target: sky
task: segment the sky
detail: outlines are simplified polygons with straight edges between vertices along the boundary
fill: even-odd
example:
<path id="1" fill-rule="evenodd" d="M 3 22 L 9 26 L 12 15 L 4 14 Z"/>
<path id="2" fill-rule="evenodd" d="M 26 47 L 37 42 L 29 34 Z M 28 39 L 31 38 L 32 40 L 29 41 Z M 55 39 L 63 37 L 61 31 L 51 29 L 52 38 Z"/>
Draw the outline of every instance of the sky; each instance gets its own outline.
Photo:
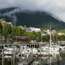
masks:
<path id="1" fill-rule="evenodd" d="M 51 14 L 51 15 L 59 20 L 61 20 L 65 22 L 65 0 L 0 0 L 0 10 L 1 8 L 14 7 L 12 6 L 21 8 L 21 10 L 25 10 L 38 11 L 43 11 Z"/>

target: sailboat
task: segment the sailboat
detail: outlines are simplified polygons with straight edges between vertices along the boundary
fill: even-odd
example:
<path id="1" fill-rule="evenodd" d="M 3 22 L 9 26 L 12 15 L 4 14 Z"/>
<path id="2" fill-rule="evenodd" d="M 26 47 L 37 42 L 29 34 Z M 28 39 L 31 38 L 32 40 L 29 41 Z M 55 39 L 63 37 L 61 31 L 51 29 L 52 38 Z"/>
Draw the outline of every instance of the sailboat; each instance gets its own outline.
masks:
<path id="1" fill-rule="evenodd" d="M 50 55 L 55 56 L 59 54 L 60 45 L 58 45 L 58 44 L 53 42 L 52 39 L 52 35 L 51 24 L 50 26 L 49 33 L 50 39 L 49 40 L 49 44 L 46 45 L 41 47 L 41 51 L 42 49 L 41 54 L 46 55 Z"/>

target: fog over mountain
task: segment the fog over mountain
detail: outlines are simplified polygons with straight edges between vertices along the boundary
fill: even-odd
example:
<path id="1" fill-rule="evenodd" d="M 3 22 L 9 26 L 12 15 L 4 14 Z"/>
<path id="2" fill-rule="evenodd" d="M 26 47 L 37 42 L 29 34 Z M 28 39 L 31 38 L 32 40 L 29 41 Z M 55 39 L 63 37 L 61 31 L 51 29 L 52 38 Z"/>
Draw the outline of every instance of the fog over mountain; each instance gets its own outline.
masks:
<path id="1" fill-rule="evenodd" d="M 4 8 L 13 7 L 19 7 L 22 11 L 26 10 L 35 11 L 39 11 L 46 12 L 50 14 L 55 18 L 59 20 L 63 20 L 61 21 L 65 22 L 65 0 L 0 0 L 0 9 Z"/>
<path id="2" fill-rule="evenodd" d="M 0 18 L 4 18 L 6 20 L 11 21 L 16 24 L 19 25 L 35 26 L 42 26 L 43 24 L 43 26 L 47 25 L 51 23 L 55 28 L 56 25 L 59 29 L 59 27 L 64 28 L 65 28 L 65 22 L 64 24 L 65 20 L 65 0 L 0 0 Z"/>
<path id="3" fill-rule="evenodd" d="M 25 26 L 23 25 L 32 26 L 41 27 L 42 26 L 44 27 L 47 26 L 47 28 L 50 23 L 52 25 L 52 27 L 60 29 L 61 28 L 65 28 L 65 23 L 64 22 L 57 19 L 53 17 L 48 13 L 47 12 L 35 11 L 34 12 L 32 11 L 27 10 L 23 11 L 19 8 L 17 7 L 10 7 L 8 8 L 0 9 L 0 18 L 2 18 L 8 21 L 14 22 L 12 23 L 17 25 L 21 25 Z"/>

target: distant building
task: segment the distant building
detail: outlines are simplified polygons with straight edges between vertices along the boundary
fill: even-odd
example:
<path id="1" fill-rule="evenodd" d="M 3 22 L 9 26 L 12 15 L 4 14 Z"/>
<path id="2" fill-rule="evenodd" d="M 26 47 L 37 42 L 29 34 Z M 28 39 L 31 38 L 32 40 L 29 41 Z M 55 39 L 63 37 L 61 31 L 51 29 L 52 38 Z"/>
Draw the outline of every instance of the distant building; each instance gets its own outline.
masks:
<path id="1" fill-rule="evenodd" d="M 65 33 L 60 32 L 56 34 L 60 35 L 59 36 L 65 35 Z"/>
<path id="2" fill-rule="evenodd" d="M 30 37 L 26 36 L 16 36 L 12 39 L 15 41 L 20 42 L 30 42 L 31 41 Z"/>
<path id="3" fill-rule="evenodd" d="M 28 28 L 26 28 L 26 32 L 41 32 L 41 29 L 40 28 L 30 27 Z"/>

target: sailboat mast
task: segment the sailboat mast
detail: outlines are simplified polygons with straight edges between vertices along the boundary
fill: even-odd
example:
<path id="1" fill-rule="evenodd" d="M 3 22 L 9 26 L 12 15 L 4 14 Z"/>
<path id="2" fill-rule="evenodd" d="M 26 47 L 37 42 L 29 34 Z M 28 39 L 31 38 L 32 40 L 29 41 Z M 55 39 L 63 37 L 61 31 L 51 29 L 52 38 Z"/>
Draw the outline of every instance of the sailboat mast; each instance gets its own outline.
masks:
<path id="1" fill-rule="evenodd" d="M 50 41 L 50 48 L 51 46 L 52 41 L 51 36 L 51 31 L 52 33 L 51 28 L 51 24 L 50 26 L 50 38 L 49 43 Z"/>
<path id="2" fill-rule="evenodd" d="M 50 26 L 50 41 L 49 39 L 50 45 L 49 43 L 50 47 L 50 55 L 51 53 L 51 44 L 52 42 L 51 31 L 52 33 L 51 28 L 51 24 Z M 50 58 L 50 65 L 51 65 L 51 56 Z"/>

